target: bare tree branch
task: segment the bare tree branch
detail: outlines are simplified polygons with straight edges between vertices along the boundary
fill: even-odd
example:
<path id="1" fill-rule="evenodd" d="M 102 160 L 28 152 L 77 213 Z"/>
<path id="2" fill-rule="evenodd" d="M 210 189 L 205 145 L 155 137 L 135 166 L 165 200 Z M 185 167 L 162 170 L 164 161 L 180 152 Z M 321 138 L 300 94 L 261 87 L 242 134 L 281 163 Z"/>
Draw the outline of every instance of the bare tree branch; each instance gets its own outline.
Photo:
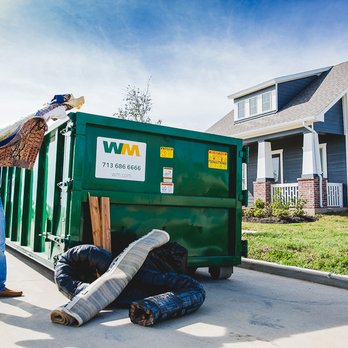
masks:
<path id="1" fill-rule="evenodd" d="M 152 100 L 150 92 L 150 77 L 147 84 L 147 87 L 145 91 L 140 90 L 140 89 L 130 85 L 127 86 L 125 92 L 124 105 L 118 109 L 118 111 L 113 115 L 118 118 L 146 123 L 152 123 L 151 119 L 148 115 L 152 108 Z M 159 119 L 155 124 L 160 124 L 163 122 Z"/>

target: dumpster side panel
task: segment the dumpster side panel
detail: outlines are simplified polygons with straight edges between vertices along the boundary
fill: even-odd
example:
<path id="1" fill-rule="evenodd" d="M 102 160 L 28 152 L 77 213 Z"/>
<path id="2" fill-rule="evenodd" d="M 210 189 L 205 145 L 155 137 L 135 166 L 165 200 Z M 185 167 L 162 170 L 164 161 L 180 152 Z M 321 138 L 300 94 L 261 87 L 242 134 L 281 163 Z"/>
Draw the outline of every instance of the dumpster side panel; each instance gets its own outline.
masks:
<path id="1" fill-rule="evenodd" d="M 64 126 L 63 124 L 51 129 L 46 134 L 35 164 L 31 171 L 18 168 L 1 168 L 1 193 L 4 203 L 5 201 L 6 231 L 7 241 L 11 246 L 28 255 L 51 267 L 52 265 L 52 252 L 54 248 L 60 241 L 56 239 L 61 223 L 61 191 L 57 185 L 62 179 L 64 148 L 64 137 L 59 133 Z M 64 244 L 60 251 L 64 250 L 65 246 Z"/>
<path id="2" fill-rule="evenodd" d="M 111 209 L 112 222 L 111 227 L 113 238 L 113 250 L 120 253 L 127 244 L 145 234 L 152 229 L 155 228 L 166 230 L 170 235 L 172 240 L 176 241 L 185 247 L 190 251 L 190 256 L 220 256 L 227 255 L 228 251 L 228 234 L 219 232 L 228 229 L 228 209 L 201 208 L 183 207 L 130 205 L 127 206 L 112 204 Z"/>

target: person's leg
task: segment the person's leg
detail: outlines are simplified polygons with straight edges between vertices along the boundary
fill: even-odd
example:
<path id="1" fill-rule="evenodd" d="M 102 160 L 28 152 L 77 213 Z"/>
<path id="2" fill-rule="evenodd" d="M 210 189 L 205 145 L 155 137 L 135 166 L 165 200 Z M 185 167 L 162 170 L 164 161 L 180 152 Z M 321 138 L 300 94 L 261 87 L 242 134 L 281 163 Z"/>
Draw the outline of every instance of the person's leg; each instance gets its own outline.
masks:
<path id="1" fill-rule="evenodd" d="M 17 291 L 11 290 L 5 287 L 6 278 L 7 274 L 7 268 L 5 252 L 5 219 L 3 207 L 2 203 L 0 198 L 0 297 L 15 297 L 22 296 L 22 291 Z"/>
<path id="2" fill-rule="evenodd" d="M 0 198 L 0 292 L 4 290 L 5 288 L 6 277 L 7 273 L 7 269 L 5 251 L 5 220 L 3 208 L 2 203 Z"/>

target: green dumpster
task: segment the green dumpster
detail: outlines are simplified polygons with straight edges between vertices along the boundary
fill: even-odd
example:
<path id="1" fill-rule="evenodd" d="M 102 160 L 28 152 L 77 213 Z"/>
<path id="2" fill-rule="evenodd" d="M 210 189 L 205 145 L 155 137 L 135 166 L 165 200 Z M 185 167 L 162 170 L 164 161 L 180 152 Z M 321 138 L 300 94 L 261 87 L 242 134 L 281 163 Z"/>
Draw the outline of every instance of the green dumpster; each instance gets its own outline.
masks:
<path id="1" fill-rule="evenodd" d="M 91 223 L 88 202 L 88 195 L 110 198 L 112 249 L 115 255 L 122 251 L 131 241 L 140 237 L 154 228 L 166 230 L 173 240 L 188 248 L 189 256 L 188 263 L 191 271 L 201 267 L 208 267 L 214 278 L 226 278 L 232 274 L 233 266 L 240 263 L 243 248 L 241 238 L 242 194 L 242 163 L 247 156 L 242 147 L 242 141 L 238 139 L 156 125 L 140 123 L 78 112 L 69 114 L 69 120 L 57 122 L 48 129 L 33 171 L 16 168 L 1 168 L 1 193 L 4 204 L 7 225 L 6 232 L 8 244 L 48 267 L 53 269 L 56 258 L 70 247 L 83 243 L 92 243 Z"/>

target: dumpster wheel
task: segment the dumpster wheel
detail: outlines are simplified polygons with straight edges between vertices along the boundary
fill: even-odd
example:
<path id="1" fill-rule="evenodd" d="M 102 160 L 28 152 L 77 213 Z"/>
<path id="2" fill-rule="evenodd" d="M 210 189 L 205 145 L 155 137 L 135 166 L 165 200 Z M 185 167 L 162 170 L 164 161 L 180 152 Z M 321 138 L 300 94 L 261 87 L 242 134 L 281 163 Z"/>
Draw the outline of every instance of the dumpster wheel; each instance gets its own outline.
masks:
<path id="1" fill-rule="evenodd" d="M 222 265 L 221 267 L 217 266 L 212 266 L 210 267 L 209 268 L 209 272 L 210 274 L 213 279 L 227 279 L 232 275 L 233 271 L 233 266 L 223 267 Z"/>

